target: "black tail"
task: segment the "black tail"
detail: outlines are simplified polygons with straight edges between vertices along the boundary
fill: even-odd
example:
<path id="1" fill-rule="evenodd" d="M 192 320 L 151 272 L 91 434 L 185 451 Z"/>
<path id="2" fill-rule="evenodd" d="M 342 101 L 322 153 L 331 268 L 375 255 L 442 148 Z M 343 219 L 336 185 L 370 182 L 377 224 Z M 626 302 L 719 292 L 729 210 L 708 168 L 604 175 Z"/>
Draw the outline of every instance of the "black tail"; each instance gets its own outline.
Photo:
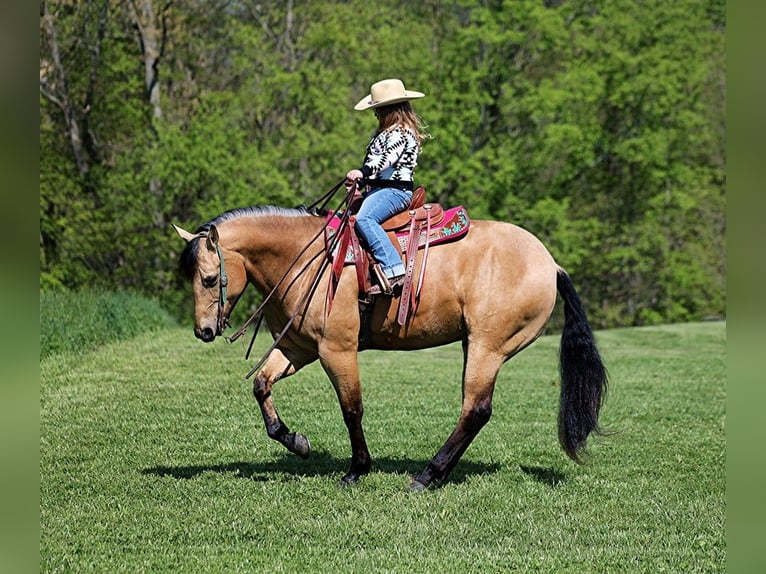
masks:
<path id="1" fill-rule="evenodd" d="M 560 366 L 561 388 L 559 417 L 558 422 L 560 443 L 566 454 L 576 462 L 581 463 L 588 436 L 593 432 L 602 433 L 598 421 L 599 412 L 607 392 L 608 380 L 607 372 L 596 345 L 585 311 L 569 276 L 563 269 L 559 269 L 557 276 L 557 289 L 564 302 L 565 322 L 561 338 L 560 351 Z"/>

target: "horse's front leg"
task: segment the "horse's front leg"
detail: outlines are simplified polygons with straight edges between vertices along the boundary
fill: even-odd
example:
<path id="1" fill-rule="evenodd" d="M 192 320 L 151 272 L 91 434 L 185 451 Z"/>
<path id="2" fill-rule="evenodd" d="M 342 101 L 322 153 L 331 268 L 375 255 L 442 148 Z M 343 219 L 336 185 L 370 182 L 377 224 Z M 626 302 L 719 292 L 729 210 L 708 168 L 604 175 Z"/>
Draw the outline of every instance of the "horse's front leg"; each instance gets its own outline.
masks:
<path id="1" fill-rule="evenodd" d="M 352 454 L 350 469 L 341 479 L 340 485 L 344 486 L 357 482 L 359 478 L 369 472 L 371 465 L 371 459 L 362 427 L 363 408 L 359 373 L 356 350 L 350 351 L 332 351 L 325 349 L 320 354 L 321 364 L 331 380 L 336 391 L 345 423 L 349 433 Z"/>
<path id="2" fill-rule="evenodd" d="M 297 369 L 283 354 L 279 349 L 274 349 L 264 366 L 254 379 L 253 393 L 259 405 L 269 437 L 284 445 L 289 451 L 303 458 L 308 458 L 311 452 L 310 443 L 305 436 L 297 432 L 291 433 L 279 416 L 274 406 L 271 394 L 272 385 L 280 379 L 295 373 Z"/>

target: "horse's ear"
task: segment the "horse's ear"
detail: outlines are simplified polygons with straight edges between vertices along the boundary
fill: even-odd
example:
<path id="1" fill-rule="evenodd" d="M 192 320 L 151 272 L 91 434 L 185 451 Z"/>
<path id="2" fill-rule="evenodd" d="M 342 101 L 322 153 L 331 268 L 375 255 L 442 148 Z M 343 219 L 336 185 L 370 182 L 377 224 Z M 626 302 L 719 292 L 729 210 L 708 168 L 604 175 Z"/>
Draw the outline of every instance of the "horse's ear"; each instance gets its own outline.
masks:
<path id="1" fill-rule="evenodd" d="M 172 224 L 175 230 L 181 238 L 188 242 L 195 238 L 197 236 L 193 234 L 192 234 L 185 230 L 174 224 Z"/>
<path id="2" fill-rule="evenodd" d="M 212 251 L 215 250 L 219 240 L 219 234 L 215 225 L 211 225 L 209 230 L 207 234 L 207 238 L 206 243 L 208 249 Z"/>

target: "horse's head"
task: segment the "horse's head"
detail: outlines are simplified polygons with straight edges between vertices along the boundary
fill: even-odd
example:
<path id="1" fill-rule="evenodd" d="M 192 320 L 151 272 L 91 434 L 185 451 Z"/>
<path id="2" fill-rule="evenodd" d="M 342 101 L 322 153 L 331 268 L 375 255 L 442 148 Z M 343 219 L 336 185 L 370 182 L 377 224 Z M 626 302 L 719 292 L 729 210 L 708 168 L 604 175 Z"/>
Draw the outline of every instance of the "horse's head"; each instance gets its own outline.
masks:
<path id="1" fill-rule="evenodd" d="M 195 302 L 195 336 L 206 342 L 210 342 L 220 335 L 228 324 L 228 318 L 238 299 L 247 285 L 247 277 L 243 258 L 239 253 L 222 247 L 219 241 L 219 232 L 213 224 L 208 229 L 192 234 L 174 225 L 176 231 L 180 237 L 186 241 L 186 246 L 180 257 L 180 269 L 192 285 Z"/>

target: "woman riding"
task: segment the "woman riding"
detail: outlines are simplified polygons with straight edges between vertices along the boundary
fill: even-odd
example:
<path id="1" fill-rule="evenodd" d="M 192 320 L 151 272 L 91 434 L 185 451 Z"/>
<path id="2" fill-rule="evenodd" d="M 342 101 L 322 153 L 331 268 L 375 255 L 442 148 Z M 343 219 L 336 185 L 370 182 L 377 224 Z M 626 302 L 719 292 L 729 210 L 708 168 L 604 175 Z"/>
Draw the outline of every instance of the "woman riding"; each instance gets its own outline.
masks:
<path id="1" fill-rule="evenodd" d="M 381 268 L 383 293 L 392 294 L 394 289 L 401 286 L 404 280 L 405 269 L 400 252 L 392 245 L 380 223 L 409 207 L 414 187 L 413 177 L 423 140 L 430 137 L 425 131 L 425 127 L 409 101 L 423 97 L 423 93 L 406 90 L 400 79 L 386 79 L 372 85 L 369 94 L 355 105 L 354 110 L 374 109 L 379 124 L 368 145 L 362 167 L 346 173 L 347 187 L 357 183 L 364 198 L 356 216 L 356 228 Z"/>

